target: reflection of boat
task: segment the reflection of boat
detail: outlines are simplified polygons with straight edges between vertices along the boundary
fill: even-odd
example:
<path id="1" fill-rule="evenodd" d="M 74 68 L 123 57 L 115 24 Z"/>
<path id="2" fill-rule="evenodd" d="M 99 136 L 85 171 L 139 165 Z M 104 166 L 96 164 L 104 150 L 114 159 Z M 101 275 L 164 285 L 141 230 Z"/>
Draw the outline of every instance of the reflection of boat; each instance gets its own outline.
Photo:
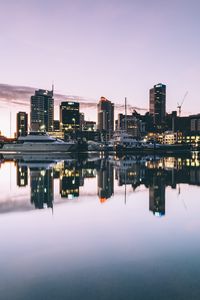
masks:
<path id="1" fill-rule="evenodd" d="M 105 144 L 101 142 L 89 141 L 88 142 L 88 151 L 104 151 L 105 149 Z"/>
<path id="2" fill-rule="evenodd" d="M 19 162 L 21 166 L 22 165 L 32 166 L 39 165 L 44 167 L 47 165 L 51 165 L 63 160 L 67 161 L 71 161 L 71 162 L 75 161 L 75 158 L 69 153 L 52 153 L 54 152 L 48 153 L 35 152 L 33 153 L 4 153 L 3 155 L 5 160 L 15 160 Z"/>
<path id="3" fill-rule="evenodd" d="M 48 135 L 47 133 L 43 132 L 30 132 L 30 134 L 26 136 L 20 136 L 16 142 L 9 143 L 5 143 L 2 149 L 3 151 L 24 152 L 69 152 L 73 151 L 77 149 L 77 143 L 73 141 L 65 142 L 59 139 L 54 138 Z"/>
<path id="4" fill-rule="evenodd" d="M 156 150 L 157 149 L 163 151 L 191 151 L 191 145 L 189 144 L 157 144 Z"/>
<path id="5" fill-rule="evenodd" d="M 6 160 L 11 160 L 30 161 L 57 161 L 69 159 L 74 159 L 73 155 L 70 154 L 72 153 L 57 153 L 53 152 L 47 153 L 35 152 L 33 153 L 3 153 L 3 158 Z"/>
<path id="6" fill-rule="evenodd" d="M 45 169 L 47 170 L 53 167 L 56 163 L 57 162 L 51 161 L 42 161 L 44 162 L 40 161 L 19 161 L 18 164 L 19 167 L 27 167 L 31 169 L 31 168 L 36 169 Z"/>

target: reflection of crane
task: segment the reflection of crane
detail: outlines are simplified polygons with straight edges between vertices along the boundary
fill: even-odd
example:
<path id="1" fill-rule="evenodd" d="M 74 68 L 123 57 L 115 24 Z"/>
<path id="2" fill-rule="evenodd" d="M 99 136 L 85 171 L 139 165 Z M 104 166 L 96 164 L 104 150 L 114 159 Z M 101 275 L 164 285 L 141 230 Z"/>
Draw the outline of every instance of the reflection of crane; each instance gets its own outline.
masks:
<path id="1" fill-rule="evenodd" d="M 180 196 L 181 192 L 180 182 L 178 185 L 178 198 Z M 183 198 L 182 199 L 183 205 L 186 210 L 187 210 L 187 207 L 185 202 Z"/>
<path id="2" fill-rule="evenodd" d="M 182 101 L 181 104 L 177 103 L 178 112 L 179 114 L 179 118 L 181 116 L 181 112 L 182 106 L 188 93 L 188 91 L 187 91 L 184 96 Z"/>

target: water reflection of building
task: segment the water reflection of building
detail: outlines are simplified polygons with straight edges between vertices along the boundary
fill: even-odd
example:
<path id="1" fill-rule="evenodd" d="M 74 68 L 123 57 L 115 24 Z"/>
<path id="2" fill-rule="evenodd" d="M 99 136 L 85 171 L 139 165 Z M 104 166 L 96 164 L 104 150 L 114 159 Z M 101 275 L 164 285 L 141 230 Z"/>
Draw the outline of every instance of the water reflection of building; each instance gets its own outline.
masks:
<path id="1" fill-rule="evenodd" d="M 72 159 L 64 161 L 60 161 L 54 165 L 53 169 L 48 169 L 50 165 L 42 163 L 42 166 L 36 162 L 31 162 L 31 165 L 25 165 L 24 158 L 18 163 L 16 163 L 17 173 L 17 185 L 21 187 L 28 185 L 28 166 L 30 170 L 31 202 L 36 208 L 53 207 L 53 179 L 59 179 L 60 187 L 60 194 L 62 198 L 73 198 L 79 196 L 79 187 L 84 185 L 84 178 L 88 179 L 97 177 L 98 187 L 97 193 L 101 202 L 105 201 L 113 195 L 114 191 L 114 174 L 119 186 L 127 185 L 131 185 L 134 190 L 141 185 L 149 189 L 149 210 L 155 215 L 161 216 L 165 214 L 165 189 L 168 185 L 172 188 L 178 188 L 177 195 L 181 193 L 181 184 L 200 185 L 200 161 L 198 157 L 194 158 L 188 158 L 184 157 L 180 158 L 168 157 L 163 158 L 155 157 L 144 157 L 136 156 L 128 157 L 127 155 L 126 159 L 110 160 L 105 159 L 99 160 L 85 161 Z"/>
<path id="2" fill-rule="evenodd" d="M 145 167 L 144 162 L 143 162 L 135 157 L 130 157 L 127 159 L 118 161 L 117 165 L 116 166 L 116 178 L 118 181 L 118 185 L 121 186 L 126 184 L 127 185 L 132 185 L 134 191 L 141 183 L 142 185 L 143 181 L 143 180 L 145 176 Z"/>
<path id="3" fill-rule="evenodd" d="M 166 186 L 165 177 L 163 173 L 164 172 L 158 171 L 148 174 L 150 175 L 149 180 L 150 181 L 149 188 L 149 210 L 153 212 L 153 214 L 157 216 L 161 216 L 165 215 L 165 188 Z"/>
<path id="4" fill-rule="evenodd" d="M 16 169 L 17 167 L 16 171 L 17 169 L 17 186 L 22 187 L 23 187 L 27 186 L 28 182 L 28 170 L 27 166 L 19 166 L 19 164 L 17 164 Z"/>
<path id="5" fill-rule="evenodd" d="M 60 178 L 60 193 L 61 197 L 64 197 L 70 199 L 74 198 L 79 196 L 79 187 L 81 184 L 80 180 L 81 182 L 80 170 L 75 167 L 76 166 L 72 167 L 70 166 L 65 162 L 64 161 L 63 166 Z"/>
<path id="6" fill-rule="evenodd" d="M 100 169 L 97 171 L 98 183 L 98 195 L 101 203 L 105 201 L 113 195 L 114 191 L 114 182 L 113 169 L 113 165 L 109 163 L 110 162 L 106 160 L 102 160 L 101 163 Z"/>
<path id="7" fill-rule="evenodd" d="M 53 184 L 53 172 L 51 168 L 49 169 L 39 168 L 33 167 L 35 168 L 30 168 L 30 176 L 31 196 L 31 203 L 35 205 L 35 208 L 41 209 L 45 207 L 52 208 L 53 206 L 54 191 Z"/>

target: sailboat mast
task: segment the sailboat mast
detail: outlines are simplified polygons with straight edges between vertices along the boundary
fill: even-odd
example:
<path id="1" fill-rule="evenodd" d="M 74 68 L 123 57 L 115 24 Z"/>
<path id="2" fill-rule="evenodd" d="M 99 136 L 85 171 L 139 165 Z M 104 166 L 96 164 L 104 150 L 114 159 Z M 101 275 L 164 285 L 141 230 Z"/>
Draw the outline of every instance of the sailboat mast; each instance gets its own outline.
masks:
<path id="1" fill-rule="evenodd" d="M 127 99 L 125 96 L 125 131 L 127 131 Z"/>
<path id="2" fill-rule="evenodd" d="M 10 111 L 10 139 L 12 135 L 12 131 L 11 126 L 12 128 L 11 122 L 12 124 L 11 117 L 12 119 L 11 108 Z"/>

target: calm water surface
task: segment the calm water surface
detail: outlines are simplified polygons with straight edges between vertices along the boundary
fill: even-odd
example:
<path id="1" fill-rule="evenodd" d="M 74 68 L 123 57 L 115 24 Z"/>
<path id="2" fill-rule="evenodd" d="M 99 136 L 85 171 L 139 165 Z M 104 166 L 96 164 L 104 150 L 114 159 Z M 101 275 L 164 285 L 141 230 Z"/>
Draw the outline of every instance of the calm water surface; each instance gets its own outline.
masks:
<path id="1" fill-rule="evenodd" d="M 200 299 L 200 162 L 197 157 L 188 158 L 130 157 L 121 160 L 111 157 L 101 159 L 93 157 L 79 159 L 34 157 L 28 156 L 22 157 L 2 157 L 0 168 L 0 236 L 1 240 L 0 255 L 1 276 L 0 285 L 0 299 L 88 299 Z"/>

